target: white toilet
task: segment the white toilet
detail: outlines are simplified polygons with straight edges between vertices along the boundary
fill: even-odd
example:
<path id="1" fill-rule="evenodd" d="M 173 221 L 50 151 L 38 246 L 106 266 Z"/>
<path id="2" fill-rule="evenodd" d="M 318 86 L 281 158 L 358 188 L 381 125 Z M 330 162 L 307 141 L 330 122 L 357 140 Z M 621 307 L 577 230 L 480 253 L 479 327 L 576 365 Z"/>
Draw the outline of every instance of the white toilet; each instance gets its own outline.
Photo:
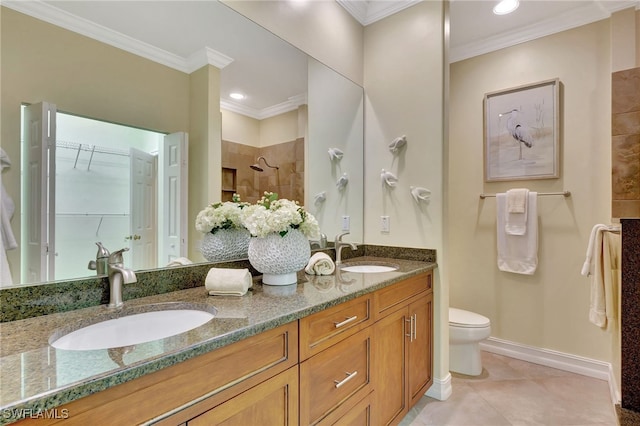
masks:
<path id="1" fill-rule="evenodd" d="M 479 343 L 480 341 L 489 337 L 491 332 L 490 321 L 488 318 L 476 313 L 464 310 L 449 307 L 449 330 L 450 352 L 450 371 L 462 374 L 475 376 L 480 375 L 482 371 L 482 367 Z"/>

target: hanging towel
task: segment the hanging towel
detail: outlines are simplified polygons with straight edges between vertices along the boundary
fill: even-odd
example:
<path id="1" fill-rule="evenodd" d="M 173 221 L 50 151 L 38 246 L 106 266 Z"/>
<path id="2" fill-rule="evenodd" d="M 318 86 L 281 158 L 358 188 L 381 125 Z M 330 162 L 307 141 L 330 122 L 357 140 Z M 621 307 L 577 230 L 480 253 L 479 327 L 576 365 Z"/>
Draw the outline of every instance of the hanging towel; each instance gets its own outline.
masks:
<path id="1" fill-rule="evenodd" d="M 205 286 L 208 291 L 209 295 L 215 296 L 217 295 L 222 296 L 226 295 L 237 296 L 243 296 L 252 285 L 252 276 L 248 269 L 212 268 L 209 271 L 205 280 Z"/>
<path id="2" fill-rule="evenodd" d="M 310 275 L 331 275 L 335 270 L 335 264 L 329 255 L 323 252 L 318 252 L 312 255 L 306 267 L 305 268 L 305 272 Z"/>
<path id="3" fill-rule="evenodd" d="M 581 274 L 585 276 L 593 275 L 595 266 L 595 261 L 601 253 L 601 244 L 602 232 L 605 231 L 619 232 L 621 228 L 619 225 L 613 225 L 595 224 L 591 231 L 586 253 L 585 261 L 582 267 Z"/>
<path id="4" fill-rule="evenodd" d="M 506 194 L 507 198 L 507 205 L 505 223 L 505 230 L 508 235 L 522 235 L 526 234 L 528 213 L 528 200 L 529 190 L 524 188 L 509 189 Z"/>
<path id="5" fill-rule="evenodd" d="M 6 254 L 6 250 L 10 250 L 18 247 L 17 242 L 13 233 L 10 222 L 13 216 L 15 210 L 15 206 L 13 201 L 6 191 L 2 182 L 2 178 L 0 174 L 0 263 L 0 286 L 5 286 L 13 284 L 11 272 Z M 11 161 L 4 150 L 0 147 L 0 173 L 3 171 L 11 165 Z"/>
<path id="6" fill-rule="evenodd" d="M 618 234 L 620 227 L 616 225 L 611 226 L 599 224 L 592 228 L 587 251 L 587 256 L 581 272 L 583 276 L 590 276 L 590 298 L 589 319 L 594 325 L 603 328 L 615 322 L 617 311 L 618 290 L 620 279 L 620 235 Z"/>
<path id="7" fill-rule="evenodd" d="M 526 232 L 522 235 L 517 235 L 506 233 L 507 201 L 507 193 L 500 193 L 496 195 L 497 217 L 497 236 L 498 268 L 502 271 L 530 275 L 534 274 L 537 268 L 538 231 L 537 212 L 537 192 L 528 192 L 527 207 L 527 211 Z"/>

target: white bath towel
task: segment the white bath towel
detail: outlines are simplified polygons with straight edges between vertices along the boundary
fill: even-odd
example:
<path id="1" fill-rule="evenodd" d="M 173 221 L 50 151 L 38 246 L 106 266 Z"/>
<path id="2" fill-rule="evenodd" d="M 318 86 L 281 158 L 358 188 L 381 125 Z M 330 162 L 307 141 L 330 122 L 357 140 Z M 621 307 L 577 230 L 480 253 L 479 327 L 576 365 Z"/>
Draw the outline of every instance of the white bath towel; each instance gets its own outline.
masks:
<path id="1" fill-rule="evenodd" d="M 509 189 L 506 194 L 507 200 L 507 205 L 505 221 L 505 230 L 508 235 L 524 235 L 526 231 L 528 215 L 528 198 L 529 190 L 525 188 Z"/>
<path id="2" fill-rule="evenodd" d="M 335 269 L 335 264 L 333 260 L 326 253 L 322 252 L 317 252 L 311 256 L 310 260 L 305 268 L 305 272 L 310 275 L 330 275 L 334 273 Z"/>
<path id="3" fill-rule="evenodd" d="M 10 268 L 6 254 L 6 250 L 16 249 L 18 245 L 12 230 L 11 224 L 11 220 L 14 214 L 15 208 L 14 202 L 6 191 L 2 181 L 2 177 L 0 173 L 0 265 L 0 286 L 5 286 L 13 284 Z M 11 162 L 8 156 L 4 150 L 0 147 L 0 172 L 6 168 L 10 167 Z"/>
<path id="4" fill-rule="evenodd" d="M 205 286 L 209 293 L 209 295 L 221 295 L 242 296 L 247 293 L 248 289 L 251 288 L 253 283 L 251 274 L 248 269 L 216 268 L 211 268 L 208 273 L 205 282 Z"/>
<path id="5" fill-rule="evenodd" d="M 593 275 L 595 266 L 595 260 L 597 260 L 601 252 L 601 246 L 602 232 L 605 231 L 620 232 L 620 225 L 613 225 L 595 224 L 591 231 L 586 252 L 586 257 L 582 267 L 581 274 L 585 276 Z"/>
<path id="6" fill-rule="evenodd" d="M 620 244 L 619 225 L 608 226 L 599 223 L 592 228 L 587 250 L 587 255 L 581 274 L 590 277 L 590 297 L 589 320 L 596 326 L 604 328 L 617 319 L 618 290 L 620 279 Z"/>
<path id="7" fill-rule="evenodd" d="M 506 193 L 500 193 L 496 195 L 497 215 L 497 258 L 498 268 L 502 271 L 530 275 L 534 274 L 537 268 L 538 230 L 537 207 L 537 192 L 530 191 L 528 195 L 527 206 L 528 215 L 527 213 L 526 232 L 522 235 L 516 235 L 507 233 L 505 227 L 507 208 L 507 197 Z"/>

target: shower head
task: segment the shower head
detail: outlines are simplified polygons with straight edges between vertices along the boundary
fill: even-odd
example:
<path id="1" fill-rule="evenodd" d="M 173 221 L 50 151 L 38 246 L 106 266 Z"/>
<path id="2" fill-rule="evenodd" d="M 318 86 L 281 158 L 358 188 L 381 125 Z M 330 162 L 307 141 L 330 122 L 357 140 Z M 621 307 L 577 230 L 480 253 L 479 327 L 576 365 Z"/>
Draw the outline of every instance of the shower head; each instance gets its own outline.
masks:
<path id="1" fill-rule="evenodd" d="M 263 156 L 259 156 L 255 164 L 250 166 L 250 168 L 254 170 L 259 172 L 263 172 L 264 170 L 260 165 L 260 160 L 264 161 L 265 165 L 270 168 L 277 169 L 279 169 L 279 166 L 271 166 L 266 160 Z"/>

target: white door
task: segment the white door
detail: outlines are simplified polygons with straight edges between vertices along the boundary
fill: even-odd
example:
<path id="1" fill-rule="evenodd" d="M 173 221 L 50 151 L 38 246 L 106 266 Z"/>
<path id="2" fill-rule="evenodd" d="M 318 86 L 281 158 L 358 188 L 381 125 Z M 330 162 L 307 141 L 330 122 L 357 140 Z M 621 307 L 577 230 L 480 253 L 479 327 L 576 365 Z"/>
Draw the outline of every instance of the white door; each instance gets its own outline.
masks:
<path id="1" fill-rule="evenodd" d="M 164 266 L 176 258 L 187 256 L 187 196 L 188 166 L 188 133 L 180 132 L 165 136 L 164 143 L 159 151 L 159 161 L 162 169 L 160 186 L 159 191 L 162 208 L 159 221 L 161 234 L 159 248 L 160 262 L 159 266 Z"/>
<path id="2" fill-rule="evenodd" d="M 135 270 L 153 268 L 157 267 L 156 263 L 157 255 L 156 246 L 157 224 L 156 213 L 156 157 L 134 148 L 130 148 L 131 174 L 131 189 L 130 193 L 131 201 L 131 209 L 130 213 L 131 225 L 130 230 L 131 234 L 127 237 L 130 241 L 131 264 L 127 266 Z"/>
<path id="3" fill-rule="evenodd" d="M 24 140 L 23 155 L 26 168 L 23 174 L 23 187 L 22 208 L 28 232 L 21 237 L 23 258 L 20 282 L 26 283 L 47 281 L 55 279 L 55 152 L 56 130 L 56 105 L 49 103 L 43 102 L 25 107 L 24 128 Z"/>

